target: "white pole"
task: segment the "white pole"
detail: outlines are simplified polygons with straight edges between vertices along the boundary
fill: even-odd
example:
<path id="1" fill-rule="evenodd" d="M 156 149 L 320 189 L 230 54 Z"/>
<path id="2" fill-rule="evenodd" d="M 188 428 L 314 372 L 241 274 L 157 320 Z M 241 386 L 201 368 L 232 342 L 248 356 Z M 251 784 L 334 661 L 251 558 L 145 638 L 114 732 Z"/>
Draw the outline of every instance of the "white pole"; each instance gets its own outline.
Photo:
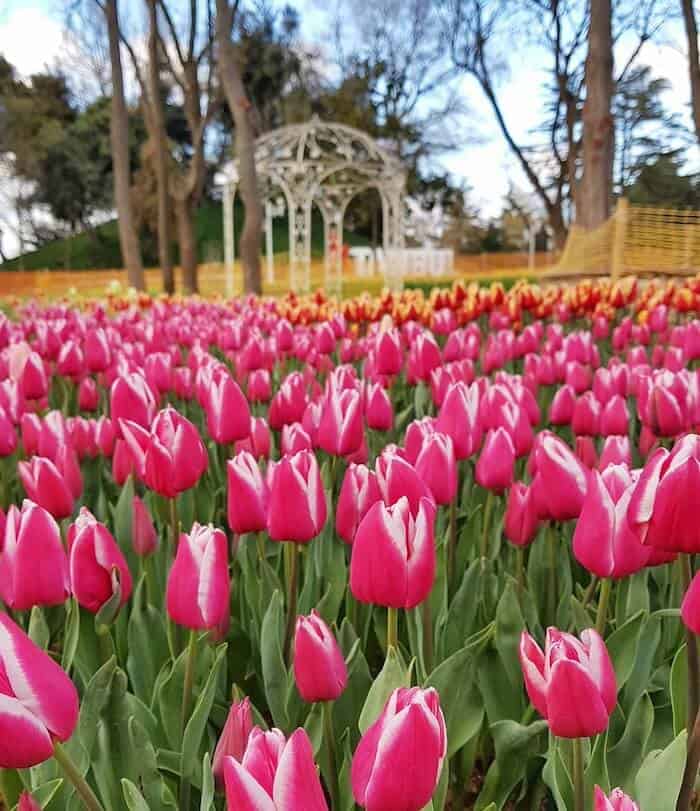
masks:
<path id="1" fill-rule="evenodd" d="M 224 254 L 224 265 L 225 273 L 226 293 L 229 298 L 234 295 L 234 272 L 235 250 L 234 219 L 234 207 L 235 185 L 228 182 L 224 188 L 223 202 Z"/>
<path id="2" fill-rule="evenodd" d="M 267 281 L 270 285 L 274 283 L 274 267 L 273 244 L 273 225 L 272 208 L 269 201 L 265 203 L 266 226 L 266 249 L 267 271 Z"/>

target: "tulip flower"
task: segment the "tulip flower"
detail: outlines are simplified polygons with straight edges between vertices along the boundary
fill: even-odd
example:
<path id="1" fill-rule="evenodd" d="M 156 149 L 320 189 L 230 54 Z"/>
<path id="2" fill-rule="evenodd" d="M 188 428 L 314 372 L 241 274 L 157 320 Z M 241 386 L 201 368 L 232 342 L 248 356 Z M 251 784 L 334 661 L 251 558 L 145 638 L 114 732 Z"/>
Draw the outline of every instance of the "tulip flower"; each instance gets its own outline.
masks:
<path id="1" fill-rule="evenodd" d="M 663 448 L 658 448 L 649 459 L 643 469 L 631 498 L 628 510 L 628 521 L 635 530 L 643 543 L 666 551 L 693 553 L 700 551 L 700 523 L 695 515 L 697 496 L 700 486 L 700 436 L 688 435 L 677 441 L 671 453 Z"/>
<path id="2" fill-rule="evenodd" d="M 536 536 L 540 525 L 539 518 L 531 489 L 522 482 L 515 482 L 509 491 L 503 526 L 504 533 L 507 539 L 516 546 L 524 547 L 530 544 Z"/>
<path id="3" fill-rule="evenodd" d="M 148 487 L 166 498 L 173 498 L 196 484 L 208 467 L 208 456 L 196 427 L 173 408 L 168 406 L 156 416 L 149 432 L 130 420 L 120 420 L 121 431 L 131 453 L 136 472 Z"/>
<path id="4" fill-rule="evenodd" d="M 413 514 L 415 515 L 423 498 L 435 501 L 425 481 L 419 476 L 414 467 L 401 456 L 399 450 L 391 446 L 386 446 L 376 461 L 376 469 L 377 481 L 382 498 L 387 505 L 395 504 L 402 496 L 407 498 Z"/>
<path id="5" fill-rule="evenodd" d="M 630 419 L 625 399 L 620 394 L 614 394 L 608 401 L 604 407 L 600 415 L 600 432 L 603 436 L 618 435 L 628 435 Z"/>
<path id="6" fill-rule="evenodd" d="M 381 495 L 376 475 L 363 464 L 350 464 L 346 471 L 341 488 L 336 508 L 336 532 L 347 544 L 352 544 L 358 527 L 367 512 L 374 503 L 381 500 Z"/>
<path id="7" fill-rule="evenodd" d="M 348 678 L 347 667 L 338 643 L 329 628 L 317 612 L 313 610 L 310 616 L 297 616 L 294 643 L 294 673 L 296 685 L 300 695 L 305 702 L 334 701 L 344 692 Z"/>
<path id="8" fill-rule="evenodd" d="M 0 537 L 0 595 L 5 603 L 13 610 L 26 611 L 35 606 L 52 606 L 64 603 L 70 595 L 70 583 L 68 561 L 56 521 L 46 510 L 29 500 L 24 500 L 21 511 L 13 504 L 8 510 L 4 532 Z"/>
<path id="9" fill-rule="evenodd" d="M 68 530 L 70 577 L 73 593 L 78 603 L 92 613 L 96 613 L 113 595 L 117 586 L 114 579 L 118 574 L 118 584 L 121 594 L 121 605 L 125 604 L 131 595 L 133 584 L 128 565 L 116 541 L 105 525 L 99 522 L 86 507 L 82 507 L 78 517 Z"/>
<path id="10" fill-rule="evenodd" d="M 480 455 L 475 468 L 475 479 L 480 486 L 497 493 L 501 493 L 512 484 L 515 459 L 515 449 L 509 434 L 502 427 L 487 433 Z"/>
<path id="11" fill-rule="evenodd" d="M 270 455 L 271 443 L 270 431 L 266 421 L 263 417 L 251 417 L 251 431 L 248 437 L 235 443 L 235 452 L 237 453 L 243 450 L 250 452 L 257 459 L 263 458 L 267 459 Z"/>
<path id="12" fill-rule="evenodd" d="M 350 455 L 359 449 L 362 444 L 363 437 L 362 404 L 360 393 L 356 390 L 346 389 L 341 391 L 331 388 L 328 392 L 324 401 L 317 436 L 317 443 L 319 447 L 331 455 L 342 456 Z"/>
<path id="13" fill-rule="evenodd" d="M 552 734 L 565 738 L 590 737 L 606 730 L 617 700 L 617 687 L 615 674 L 609 654 L 601 636 L 593 629 L 583 630 L 579 638 L 551 627 L 547 630 L 544 653 L 527 632 L 522 632 L 519 650 L 519 655 L 527 693 L 536 710 L 546 719 Z"/>
<path id="14" fill-rule="evenodd" d="M 357 803 L 368 811 L 419 811 L 429 803 L 437 787 L 447 750 L 446 726 L 437 691 L 433 688 L 423 689 L 416 687 L 396 689 L 392 692 L 379 718 L 365 732 L 354 754 L 351 769 L 351 782 L 354 797 Z"/>
<path id="15" fill-rule="evenodd" d="M 283 733 L 275 728 L 267 733 L 255 727 L 251 733 L 241 763 L 231 756 L 223 759 L 223 767 L 228 811 L 252 811 L 256 809 L 270 811 L 329 811 L 313 757 L 313 750 L 307 734 L 303 729 L 296 729 L 287 741 Z"/>
<path id="16" fill-rule="evenodd" d="M 576 403 L 576 394 L 572 386 L 566 384 L 557 390 L 552 400 L 549 411 L 549 422 L 553 425 L 567 425 L 571 423 L 573 416 Z"/>
<path id="17" fill-rule="evenodd" d="M 400 335 L 397 330 L 392 329 L 380 332 L 377 336 L 374 347 L 374 357 L 375 367 L 377 374 L 387 376 L 393 376 L 399 373 L 403 364 L 403 355 Z"/>
<path id="18" fill-rule="evenodd" d="M 278 541 L 293 541 L 299 543 L 309 542 L 321 532 L 326 521 L 327 513 L 325 494 L 316 457 L 311 451 L 305 450 L 293 455 L 283 457 L 274 469 L 271 482 L 268 512 L 268 531 L 271 539 Z"/>
<path id="19" fill-rule="evenodd" d="M 543 433 L 533 451 L 534 476 L 532 485 L 541 518 L 558 521 L 563 521 L 578 517 L 580 513 L 585 495 L 587 482 L 585 468 L 566 444 L 553 434 Z"/>
<path id="20" fill-rule="evenodd" d="M 143 376 L 137 373 L 132 373 L 117 378 L 112 385 L 110 392 L 110 415 L 115 424 L 119 425 L 121 420 L 128 420 L 146 429 L 150 426 L 156 413 L 157 405 L 153 392 Z"/>
<path id="21" fill-rule="evenodd" d="M 78 344 L 72 340 L 68 340 L 60 349 L 57 361 L 57 371 L 62 376 L 71 378 L 77 381 L 83 373 L 85 368 L 84 354 Z"/>
<path id="22" fill-rule="evenodd" d="M 117 439 L 115 445 L 112 461 L 112 475 L 115 482 L 118 486 L 123 486 L 127 479 L 135 470 L 134 461 L 127 444 L 123 439 Z"/>
<path id="23" fill-rule="evenodd" d="M 156 550 L 158 546 L 158 537 L 153 522 L 146 506 L 140 497 L 135 494 L 132 504 L 132 542 L 134 550 L 138 556 L 143 557 L 153 554 Z"/>
<path id="24" fill-rule="evenodd" d="M 181 533 L 174 563 L 169 573 L 166 594 L 167 611 L 171 619 L 176 623 L 192 630 L 213 630 L 218 628 L 229 614 L 230 583 L 228 569 L 227 539 L 223 531 L 210 525 L 205 526 L 195 523 L 189 534 Z"/>
<path id="25" fill-rule="evenodd" d="M 395 608 L 413 608 L 427 598 L 432 588 L 435 576 L 436 556 L 434 537 L 435 508 L 432 501 L 421 498 L 416 515 L 412 514 L 408 498 L 404 496 L 390 506 L 378 501 L 369 510 L 358 527 L 352 549 L 350 569 L 350 588 L 357 601 Z"/>
<path id="26" fill-rule="evenodd" d="M 614 435 L 606 437 L 598 464 L 598 469 L 602 471 L 610 464 L 626 464 L 629 468 L 632 464 L 631 444 L 628 436 Z"/>
<path id="27" fill-rule="evenodd" d="M 89 371 L 94 373 L 101 372 L 107 369 L 111 362 L 111 353 L 108 339 L 104 330 L 100 328 L 89 330 L 86 335 L 84 343 L 85 362 Z"/>
<path id="28" fill-rule="evenodd" d="M 394 417 L 392 403 L 384 387 L 379 383 L 367 383 L 365 390 L 365 417 L 369 428 L 380 431 L 389 431 L 393 426 Z"/>
<path id="29" fill-rule="evenodd" d="M 268 488 L 253 454 L 243 450 L 227 463 L 228 497 L 228 523 L 233 533 L 238 534 L 264 531 L 267 526 L 267 510 L 269 495 Z"/>
<path id="30" fill-rule="evenodd" d="M 281 432 L 280 443 L 280 448 L 283 455 L 292 455 L 302 450 L 313 450 L 313 442 L 308 432 L 298 423 L 283 425 Z"/>
<path id="31" fill-rule="evenodd" d="M 251 372 L 248 378 L 247 385 L 247 390 L 248 396 L 251 402 L 267 402 L 271 399 L 272 393 L 272 387 L 270 373 L 265 369 L 258 369 Z"/>
<path id="32" fill-rule="evenodd" d="M 20 796 L 17 811 L 42 811 L 41 807 L 31 794 L 25 791 Z"/>
<path id="33" fill-rule="evenodd" d="M 451 385 L 448 389 L 438 415 L 435 426 L 437 430 L 450 436 L 453 440 L 456 459 L 462 460 L 470 457 L 478 451 L 482 438 L 482 429 L 479 414 L 479 391 L 476 385 L 467 386 L 460 381 Z"/>
<path id="34" fill-rule="evenodd" d="M 30 352 L 26 357 L 23 363 L 19 367 L 17 377 L 13 374 L 11 368 L 11 377 L 18 381 L 20 391 L 26 400 L 41 400 L 47 395 L 49 387 L 48 379 L 43 360 L 36 352 Z"/>
<path id="35" fill-rule="evenodd" d="M 209 387 L 204 407 L 206 415 L 208 433 L 218 444 L 228 444 L 249 436 L 251 427 L 251 417 L 248 402 L 240 388 L 230 375 L 226 373 L 215 377 Z"/>
<path id="36" fill-rule="evenodd" d="M 86 377 L 80 382 L 78 393 L 78 406 L 81 411 L 96 411 L 99 405 L 99 391 L 96 383 L 93 378 Z"/>
<path id="37" fill-rule="evenodd" d="M 572 417 L 571 426 L 574 434 L 578 435 L 595 436 L 600 432 L 600 405 L 592 391 L 586 391 L 576 402 Z"/>
<path id="38" fill-rule="evenodd" d="M 635 484 L 627 468 L 621 465 L 610 465 L 602 474 L 597 471 L 590 471 L 586 495 L 573 537 L 573 551 L 576 558 L 583 566 L 598 577 L 618 579 L 635 573 L 645 567 L 649 559 L 649 547 L 643 546 L 627 520 L 627 511 Z"/>
<path id="39" fill-rule="evenodd" d="M 299 372 L 291 372 L 282 382 L 278 390 L 272 399 L 269 410 L 268 419 L 271 427 L 275 430 L 281 429 L 283 425 L 301 421 L 308 402 L 305 380 Z"/>
<path id="40" fill-rule="evenodd" d="M 0 699 L 0 768 L 19 769 L 35 766 L 51 758 L 54 751 L 54 739 L 64 743 L 71 737 L 77 724 L 79 709 L 77 690 L 62 668 L 32 641 L 5 613 L 0 613 L 0 673 L 2 677 Z"/>
<path id="41" fill-rule="evenodd" d="M 585 436 L 576 436 L 575 441 L 575 454 L 585 467 L 591 469 L 598 466 L 598 458 L 595 443 L 593 437 L 584 435 Z"/>
<path id="42" fill-rule="evenodd" d="M 56 519 L 66 518 L 72 514 L 75 498 L 70 488 L 69 484 L 53 462 L 47 458 L 35 456 L 27 462 L 21 460 L 17 465 L 20 478 L 27 495 L 30 499 L 48 511 Z"/>
<path id="43" fill-rule="evenodd" d="M 17 433 L 6 411 L 0 405 L 0 457 L 4 457 L 9 456 L 14 453 L 17 447 L 18 443 Z"/>
<path id="44" fill-rule="evenodd" d="M 594 807 L 593 811 L 640 811 L 639 806 L 627 795 L 619 788 L 615 788 L 607 797 L 600 787 L 596 785 L 594 789 Z"/>
<path id="45" fill-rule="evenodd" d="M 452 440 L 448 435 L 436 432 L 424 439 L 422 448 L 415 464 L 416 473 L 427 485 L 436 503 L 442 505 L 449 504 L 456 496 L 458 481 L 456 462 Z"/>
<path id="46" fill-rule="evenodd" d="M 254 727 L 250 701 L 247 697 L 242 701 L 232 703 L 212 759 L 212 770 L 218 785 L 223 786 L 224 772 L 224 759 L 232 756 L 238 763 L 242 761 L 250 735 Z"/>

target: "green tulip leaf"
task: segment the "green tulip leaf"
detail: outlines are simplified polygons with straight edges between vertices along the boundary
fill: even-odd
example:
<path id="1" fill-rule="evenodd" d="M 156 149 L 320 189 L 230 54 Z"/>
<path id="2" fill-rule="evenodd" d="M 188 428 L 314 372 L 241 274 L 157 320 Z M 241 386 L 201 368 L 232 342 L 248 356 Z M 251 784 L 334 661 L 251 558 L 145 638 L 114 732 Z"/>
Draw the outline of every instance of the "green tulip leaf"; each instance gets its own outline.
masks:
<path id="1" fill-rule="evenodd" d="M 677 798 L 680 790 L 687 753 L 687 734 L 684 730 L 663 750 L 654 750 L 646 756 L 637 775 L 635 783 L 635 798 L 642 811 L 675 811 Z"/>
<path id="2" fill-rule="evenodd" d="M 401 687 L 408 687 L 410 683 L 410 671 L 406 666 L 399 651 L 392 646 L 389 649 L 382 669 L 370 688 L 359 718 L 358 725 L 362 735 L 378 719 L 389 697 L 394 690 Z"/>

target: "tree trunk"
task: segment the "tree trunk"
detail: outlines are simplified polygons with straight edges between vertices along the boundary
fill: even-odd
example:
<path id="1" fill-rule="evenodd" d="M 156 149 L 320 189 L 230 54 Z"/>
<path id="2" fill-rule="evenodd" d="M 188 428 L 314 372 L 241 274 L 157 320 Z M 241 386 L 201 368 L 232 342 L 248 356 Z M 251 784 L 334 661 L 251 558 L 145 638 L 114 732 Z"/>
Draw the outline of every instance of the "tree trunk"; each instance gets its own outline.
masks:
<path id="1" fill-rule="evenodd" d="M 217 17 L 216 34 L 219 56 L 219 73 L 224 92 L 235 124 L 235 144 L 239 167 L 239 188 L 245 209 L 244 223 L 240 239 L 239 253 L 243 267 L 245 293 L 262 293 L 260 250 L 263 217 L 262 206 L 259 198 L 254 153 L 255 134 L 251 118 L 252 106 L 245 93 L 235 48 L 231 40 L 232 11 L 227 0 L 217 0 Z"/>
<path id="2" fill-rule="evenodd" d="M 557 250 L 563 250 L 568 234 L 568 230 L 561 207 L 554 207 L 548 212 L 549 223 L 552 229 L 554 243 Z"/>
<path id="3" fill-rule="evenodd" d="M 700 141 L 700 59 L 698 49 L 698 32 L 694 9 L 693 0 L 681 0 L 683 14 L 688 43 L 689 76 L 690 78 L 692 111 L 696 134 Z"/>
<path id="4" fill-rule="evenodd" d="M 583 108 L 583 172 L 577 202 L 577 223 L 589 229 L 599 226 L 607 220 L 610 214 L 610 206 L 614 145 L 614 125 L 611 109 L 613 90 L 613 56 L 611 10 L 611 0 L 591 0 L 591 7 L 585 75 L 586 97 Z"/>
<path id="5" fill-rule="evenodd" d="M 184 292 L 188 294 L 198 293 L 197 253 L 193 219 L 193 212 L 188 199 L 175 199 L 175 210 L 178 232 L 178 240 L 180 252 L 180 262 Z"/>
<path id="6" fill-rule="evenodd" d="M 108 32 L 111 66 L 112 88 L 110 131 L 114 181 L 115 202 L 117 210 L 119 234 L 122 258 L 127 270 L 129 284 L 138 289 L 144 289 L 144 274 L 140 246 L 135 227 L 130 195 L 130 174 L 128 113 L 125 100 L 120 45 L 117 0 L 105 0 L 104 8 Z"/>
<path id="7" fill-rule="evenodd" d="M 158 59 L 158 29 L 156 0 L 147 0 L 149 16 L 148 63 L 148 79 L 149 103 L 151 120 L 150 135 L 153 140 L 154 160 L 157 188 L 158 251 L 164 291 L 169 294 L 175 293 L 175 283 L 171 251 L 171 218 L 168 170 L 167 136 L 160 90 Z"/>

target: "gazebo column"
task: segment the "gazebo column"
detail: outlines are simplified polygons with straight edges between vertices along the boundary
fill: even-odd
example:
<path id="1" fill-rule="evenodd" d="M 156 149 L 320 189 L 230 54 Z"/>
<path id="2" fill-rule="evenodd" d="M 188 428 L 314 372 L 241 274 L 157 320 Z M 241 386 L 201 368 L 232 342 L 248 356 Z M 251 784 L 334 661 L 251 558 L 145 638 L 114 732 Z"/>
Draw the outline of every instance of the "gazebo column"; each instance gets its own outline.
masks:
<path id="1" fill-rule="evenodd" d="M 310 291 L 311 237 L 311 215 L 312 199 L 310 195 L 306 193 L 300 198 L 296 198 L 289 208 L 290 258 L 290 287 L 293 292 L 302 294 Z"/>
<path id="2" fill-rule="evenodd" d="M 224 248 L 224 261 L 225 283 L 226 294 L 229 298 L 234 295 L 234 272 L 235 250 L 235 233 L 234 206 L 236 187 L 237 185 L 235 181 L 230 181 L 224 186 L 223 201 L 223 226 Z"/>
<path id="3" fill-rule="evenodd" d="M 317 200 L 323 217 L 324 229 L 324 289 L 328 295 L 340 297 L 342 293 L 343 265 L 343 227 L 345 212 L 353 195 L 347 195 L 338 199 L 334 199 L 324 192 Z M 331 237 L 335 233 L 335 241 L 334 250 L 331 251 Z"/>

